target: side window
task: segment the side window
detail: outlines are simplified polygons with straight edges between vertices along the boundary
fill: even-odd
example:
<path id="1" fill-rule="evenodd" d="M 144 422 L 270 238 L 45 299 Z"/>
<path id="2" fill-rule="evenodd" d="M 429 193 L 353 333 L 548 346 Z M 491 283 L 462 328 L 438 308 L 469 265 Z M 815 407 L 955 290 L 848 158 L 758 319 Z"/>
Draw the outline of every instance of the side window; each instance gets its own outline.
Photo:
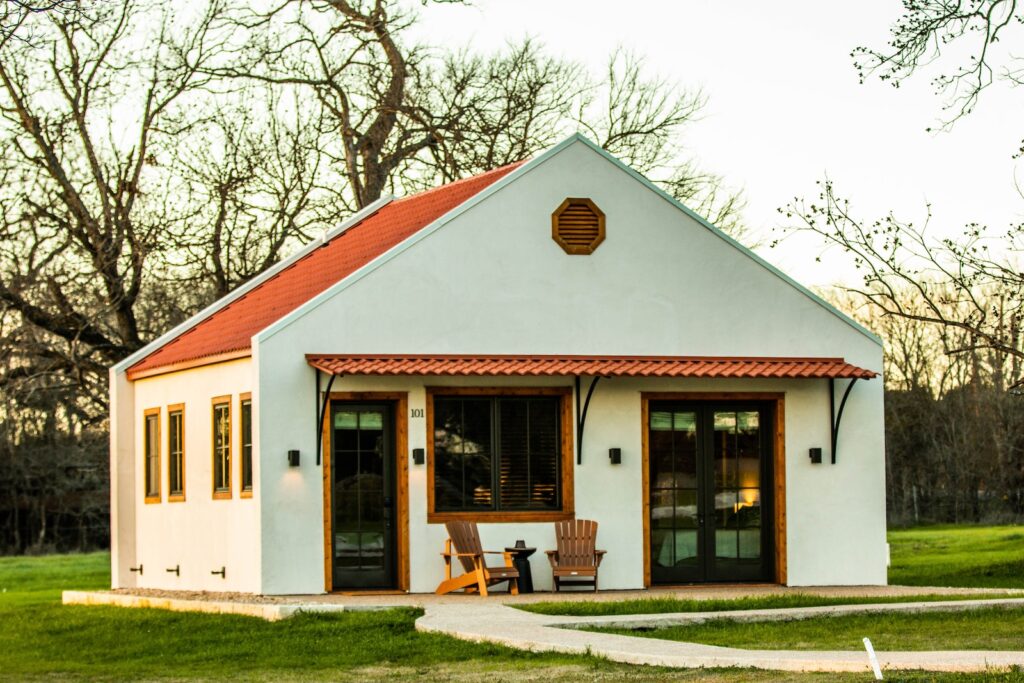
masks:
<path id="1" fill-rule="evenodd" d="M 253 490 L 252 443 L 252 405 L 251 398 L 244 394 L 240 402 L 241 452 L 241 491 L 243 495 L 247 494 L 251 495 Z"/>
<path id="2" fill-rule="evenodd" d="M 168 406 L 168 501 L 184 501 L 185 495 L 184 409 L 184 404 Z"/>
<path id="3" fill-rule="evenodd" d="M 153 408 L 145 411 L 144 416 L 144 487 L 145 503 L 157 503 L 161 501 L 160 480 L 160 408 Z"/>
<path id="4" fill-rule="evenodd" d="M 231 410 L 230 397 L 221 397 L 214 399 L 212 411 L 213 481 L 213 498 L 231 498 Z"/>

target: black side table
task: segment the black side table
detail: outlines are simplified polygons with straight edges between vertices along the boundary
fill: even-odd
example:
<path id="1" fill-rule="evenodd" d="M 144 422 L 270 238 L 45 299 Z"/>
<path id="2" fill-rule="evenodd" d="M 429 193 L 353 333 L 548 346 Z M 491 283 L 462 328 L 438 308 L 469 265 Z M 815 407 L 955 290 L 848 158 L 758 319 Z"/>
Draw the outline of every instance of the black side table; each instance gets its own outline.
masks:
<path id="1" fill-rule="evenodd" d="M 536 552 L 536 548 L 518 547 L 506 547 L 505 551 L 513 554 L 513 563 L 519 574 L 518 584 L 518 589 L 520 593 L 534 593 L 529 557 Z"/>

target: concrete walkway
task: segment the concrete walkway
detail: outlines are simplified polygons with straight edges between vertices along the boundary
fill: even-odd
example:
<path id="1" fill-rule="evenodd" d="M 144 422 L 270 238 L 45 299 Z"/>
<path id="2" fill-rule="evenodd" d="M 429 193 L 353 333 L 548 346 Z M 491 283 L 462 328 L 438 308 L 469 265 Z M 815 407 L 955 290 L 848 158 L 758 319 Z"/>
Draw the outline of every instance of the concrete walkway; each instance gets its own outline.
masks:
<path id="1" fill-rule="evenodd" d="M 598 594 L 538 594 L 516 597 L 499 594 L 485 600 L 476 596 L 451 595 L 447 596 L 417 595 L 296 596 L 247 599 L 238 595 L 177 597 L 100 591 L 96 592 L 65 591 L 64 604 L 99 604 L 252 615 L 271 620 L 283 619 L 300 612 L 334 612 L 408 606 L 422 607 L 426 613 L 415 622 L 419 631 L 441 633 L 465 640 L 494 643 L 525 650 L 597 655 L 616 662 L 684 668 L 733 667 L 796 671 L 870 671 L 866 652 L 856 651 L 747 650 L 580 630 L 589 627 L 652 627 L 699 623 L 712 619 L 733 619 L 741 621 L 787 620 L 846 614 L 967 610 L 995 606 L 1024 608 L 1024 598 L 851 605 L 763 610 L 586 617 L 541 615 L 513 608 L 513 604 L 550 600 L 628 599 L 638 597 L 724 597 L 714 588 L 706 596 L 686 589 L 672 592 L 648 591 L 635 595 L 614 592 Z M 970 672 L 1024 665 L 1024 651 L 938 651 L 934 652 L 877 652 L 883 669 L 914 669 Z M 786 592 L 826 595 L 882 595 L 984 592 L 941 589 L 887 587 L 882 589 L 782 589 Z M 766 587 L 765 593 L 777 593 L 778 587 Z M 752 595 L 748 586 L 743 595 Z"/>
<path id="2" fill-rule="evenodd" d="M 598 655 L 617 662 L 683 668 L 735 667 L 795 671 L 870 671 L 867 653 L 860 651 L 747 650 L 578 630 L 590 626 L 648 627 L 702 622 L 711 619 L 729 618 L 747 621 L 810 618 L 818 616 L 862 613 L 961 610 L 1010 605 L 1024 607 L 1024 599 L 1006 600 L 953 601 L 840 606 L 730 612 L 664 614 L 583 618 L 540 615 L 522 611 L 499 603 L 483 601 L 472 610 L 463 605 L 439 604 L 430 606 L 416 624 L 418 630 L 442 633 L 467 640 L 495 643 L 526 650 Z M 1024 652 L 1006 651 L 936 651 L 932 652 L 878 652 L 878 658 L 883 669 L 913 669 L 970 672 L 1024 665 Z"/>

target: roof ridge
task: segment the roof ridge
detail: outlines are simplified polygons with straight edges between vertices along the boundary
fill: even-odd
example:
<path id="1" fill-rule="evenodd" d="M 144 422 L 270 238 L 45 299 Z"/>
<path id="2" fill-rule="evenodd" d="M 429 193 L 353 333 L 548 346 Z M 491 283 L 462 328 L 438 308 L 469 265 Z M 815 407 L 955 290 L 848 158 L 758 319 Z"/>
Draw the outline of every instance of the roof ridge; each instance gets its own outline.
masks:
<path id="1" fill-rule="evenodd" d="M 490 175 L 508 171 L 516 168 L 525 163 L 529 159 L 524 159 L 510 163 L 485 171 L 461 178 L 456 179 L 444 184 L 422 190 L 418 192 L 393 199 L 392 203 L 399 204 L 412 199 L 420 198 L 433 193 L 445 190 L 449 190 L 459 185 L 474 181 L 478 181 Z"/>

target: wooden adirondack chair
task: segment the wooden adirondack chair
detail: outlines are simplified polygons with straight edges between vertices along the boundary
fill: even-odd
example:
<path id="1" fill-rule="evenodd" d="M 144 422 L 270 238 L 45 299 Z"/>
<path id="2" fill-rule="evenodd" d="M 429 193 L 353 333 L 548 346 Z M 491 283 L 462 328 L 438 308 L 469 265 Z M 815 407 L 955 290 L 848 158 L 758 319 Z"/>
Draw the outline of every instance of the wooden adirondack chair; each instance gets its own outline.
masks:
<path id="1" fill-rule="evenodd" d="M 512 553 L 501 551 L 483 551 L 476 522 L 455 521 L 446 523 L 446 528 L 450 537 L 446 540 L 443 556 L 445 564 L 445 578 L 434 592 L 439 595 L 449 593 L 456 590 L 465 589 L 467 593 L 478 592 L 482 596 L 488 596 L 488 586 L 505 581 L 509 581 L 509 592 L 517 596 L 519 574 L 513 565 Z M 487 554 L 504 555 L 504 566 L 488 567 L 483 557 Z M 464 574 L 452 578 L 452 559 L 456 557 L 463 567 Z"/>
<path id="2" fill-rule="evenodd" d="M 593 583 L 593 591 L 597 592 L 598 570 L 606 550 L 595 550 L 598 522 L 590 520 L 568 520 L 555 523 L 556 550 L 546 551 L 553 572 L 554 582 L 556 592 L 560 590 L 562 581 L 567 580 L 572 583 Z"/>

